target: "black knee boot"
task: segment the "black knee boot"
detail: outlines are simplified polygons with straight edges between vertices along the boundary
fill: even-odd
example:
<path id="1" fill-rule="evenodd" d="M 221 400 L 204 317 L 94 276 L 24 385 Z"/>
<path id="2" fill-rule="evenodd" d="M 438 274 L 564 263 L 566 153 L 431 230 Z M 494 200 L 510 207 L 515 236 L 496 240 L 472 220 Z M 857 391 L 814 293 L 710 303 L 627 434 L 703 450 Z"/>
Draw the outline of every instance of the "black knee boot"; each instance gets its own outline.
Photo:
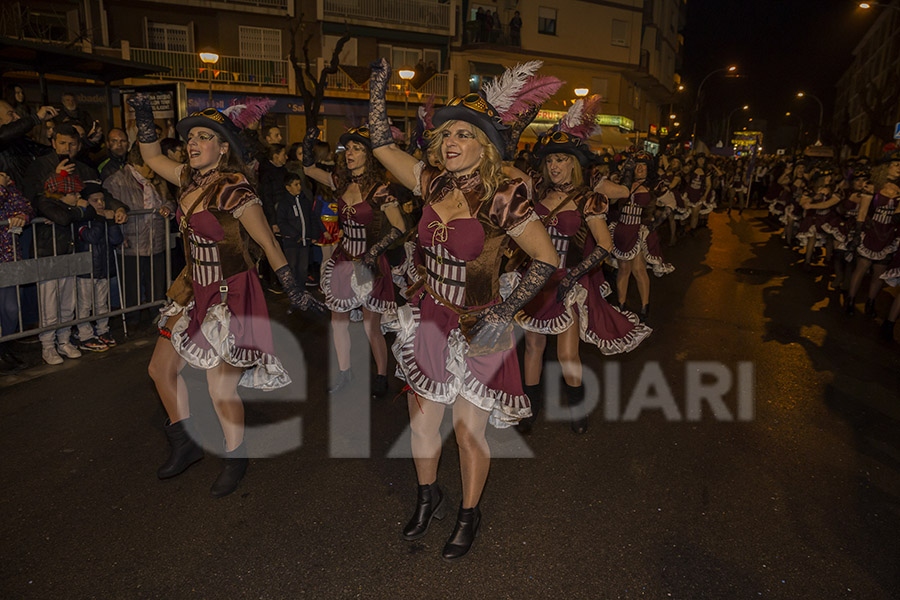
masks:
<path id="1" fill-rule="evenodd" d="M 238 447 L 231 451 L 226 453 L 223 459 L 223 468 L 210 490 L 212 496 L 219 498 L 227 495 L 231 493 L 235 490 L 245 474 L 248 466 L 249 460 L 246 450 L 245 444 L 242 442 Z"/>
<path id="2" fill-rule="evenodd" d="M 373 384 L 372 389 L 372 396 L 375 398 L 381 398 L 387 393 L 388 389 L 388 379 L 386 375 L 376 374 Z"/>
<path id="3" fill-rule="evenodd" d="M 443 559 L 447 561 L 452 561 L 460 558 L 464 556 L 468 553 L 477 534 L 481 519 L 481 514 L 478 506 L 471 508 L 462 508 L 461 504 L 458 514 L 457 522 L 454 530 L 444 547 L 442 554 Z"/>
<path id="4" fill-rule="evenodd" d="M 402 537 L 406 540 L 411 541 L 419 539 L 427 533 L 431 520 L 435 519 L 442 520 L 448 512 L 448 504 L 441 489 L 435 482 L 431 484 L 418 486 L 416 508 L 414 514 L 403 530 Z"/>
<path id="5" fill-rule="evenodd" d="M 328 391 L 329 394 L 336 394 L 346 390 L 351 384 L 353 379 L 352 370 L 348 368 L 349 369 L 339 371 L 338 375 L 332 387 Z"/>
<path id="6" fill-rule="evenodd" d="M 572 414 L 571 427 L 574 432 L 578 434 L 582 434 L 586 432 L 588 425 L 588 418 L 587 414 L 580 416 L 584 408 L 583 406 L 584 402 L 585 394 L 584 386 L 582 385 L 576 387 L 565 384 L 568 404 Z"/>
<path id="7" fill-rule="evenodd" d="M 888 341 L 893 341 L 894 337 L 894 329 L 897 321 L 892 321 L 885 319 L 880 328 L 880 335 L 881 339 Z"/>
<path id="8" fill-rule="evenodd" d="M 865 305 L 865 316 L 870 317 L 876 317 L 875 304 L 875 299 L 867 299 Z"/>
<path id="9" fill-rule="evenodd" d="M 531 386 L 527 385 L 523 386 L 525 394 L 527 395 L 531 403 L 532 415 L 521 420 L 517 426 L 517 430 L 521 433 L 526 434 L 531 432 L 543 405 L 543 387 L 541 383 Z"/>
<path id="10" fill-rule="evenodd" d="M 164 430 L 171 448 L 171 454 L 165 463 L 159 468 L 157 473 L 159 479 L 166 479 L 176 476 L 185 471 L 188 467 L 202 459 L 204 455 L 203 450 L 197 445 L 192 437 L 190 427 L 190 418 L 173 423 L 167 420 Z"/>

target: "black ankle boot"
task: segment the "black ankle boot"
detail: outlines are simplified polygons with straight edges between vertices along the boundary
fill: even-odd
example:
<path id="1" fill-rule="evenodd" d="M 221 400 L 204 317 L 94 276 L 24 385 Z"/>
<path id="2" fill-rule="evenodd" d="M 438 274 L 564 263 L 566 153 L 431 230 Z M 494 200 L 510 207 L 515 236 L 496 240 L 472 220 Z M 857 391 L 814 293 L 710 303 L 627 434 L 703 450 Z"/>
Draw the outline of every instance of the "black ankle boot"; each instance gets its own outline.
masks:
<path id="1" fill-rule="evenodd" d="M 865 316 L 870 317 L 876 317 L 875 306 L 875 301 L 872 299 L 867 299 L 865 305 Z"/>
<path id="2" fill-rule="evenodd" d="M 531 404 L 532 416 L 521 419 L 516 428 L 520 433 L 527 434 L 531 432 L 543 405 L 543 387 L 540 383 L 532 386 L 527 385 L 523 386 L 525 394 L 528 396 Z"/>
<path id="3" fill-rule="evenodd" d="M 853 296 L 852 298 L 847 290 L 842 293 L 843 301 L 843 307 L 845 314 L 850 315 L 854 312 L 854 306 L 855 302 Z"/>
<path id="4" fill-rule="evenodd" d="M 880 334 L 881 339 L 888 341 L 894 341 L 894 329 L 897 321 L 892 321 L 885 319 L 882 324 L 880 328 Z"/>
<path id="5" fill-rule="evenodd" d="M 586 414 L 577 418 L 574 416 L 576 413 L 580 415 L 583 409 L 585 394 L 584 386 L 582 385 L 576 387 L 565 384 L 568 404 L 571 413 L 573 413 L 571 424 L 572 431 L 578 434 L 582 434 L 587 431 L 588 423 L 588 417 Z"/>
<path id="6" fill-rule="evenodd" d="M 245 444 L 242 442 L 238 447 L 231 451 L 226 453 L 223 459 L 223 469 L 212 486 L 210 491 L 212 496 L 218 498 L 226 496 L 235 491 L 246 472 L 249 461 L 246 450 Z"/>
<path id="7" fill-rule="evenodd" d="M 463 557 L 468 553 L 477 534 L 481 519 L 480 507 L 476 506 L 472 508 L 464 508 L 460 507 L 458 514 L 457 521 L 453 532 L 444 547 L 442 554 L 443 559 L 447 561 L 452 561 Z"/>
<path id="8" fill-rule="evenodd" d="M 419 539 L 426 534 L 432 519 L 442 520 L 448 512 L 448 503 L 441 489 L 436 483 L 426 485 L 418 485 L 417 502 L 414 514 L 403 530 L 402 537 L 406 540 L 411 541 Z"/>
<path id="9" fill-rule="evenodd" d="M 650 310 L 649 307 L 649 303 L 644 305 L 643 305 L 639 314 L 639 318 L 641 323 L 646 324 L 648 323 Z"/>
<path id="10" fill-rule="evenodd" d="M 333 394 L 343 391 L 349 386 L 353 379 L 352 370 L 350 369 L 338 371 L 339 373 L 331 388 L 329 388 L 328 393 Z"/>
<path id="11" fill-rule="evenodd" d="M 171 448 L 171 453 L 167 460 L 158 470 L 157 474 L 159 479 L 167 479 L 178 475 L 185 471 L 188 467 L 202 459 L 204 455 L 203 450 L 197 445 L 192 437 L 190 427 L 190 418 L 173 423 L 167 420 L 164 430 Z"/>
<path id="12" fill-rule="evenodd" d="M 387 393 L 388 389 L 388 379 L 386 375 L 381 375 L 377 374 L 374 380 L 372 390 L 372 396 L 376 398 L 381 398 Z"/>

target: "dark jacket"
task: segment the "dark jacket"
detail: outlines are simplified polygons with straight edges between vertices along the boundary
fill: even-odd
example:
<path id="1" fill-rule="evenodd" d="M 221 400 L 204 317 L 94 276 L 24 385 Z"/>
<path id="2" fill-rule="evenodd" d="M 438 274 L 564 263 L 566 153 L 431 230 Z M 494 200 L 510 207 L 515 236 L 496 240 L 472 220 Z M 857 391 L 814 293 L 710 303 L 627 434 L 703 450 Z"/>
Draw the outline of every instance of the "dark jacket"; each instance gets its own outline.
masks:
<path id="1" fill-rule="evenodd" d="M 40 121 L 35 114 L 27 118 L 22 118 L 0 127 L 0 172 L 5 172 L 13 179 L 16 186 L 24 192 L 24 181 L 26 172 L 34 160 L 38 157 L 51 152 L 51 148 L 37 143 L 26 136 Z"/>
<path id="2" fill-rule="evenodd" d="M 43 196 L 44 183 L 54 173 L 59 161 L 58 155 L 53 151 L 33 161 L 25 174 L 22 189 L 23 193 L 33 204 L 37 208 L 39 196 Z M 78 160 L 69 159 L 75 166 L 75 175 L 80 178 L 82 182 L 100 179 L 97 171 L 85 163 Z"/>
<path id="3" fill-rule="evenodd" d="M 127 163 L 127 154 L 121 157 L 118 157 L 112 154 L 110 154 L 99 164 L 98 169 L 101 178 L 104 182 L 111 176 L 122 169 Z"/>
<path id="4" fill-rule="evenodd" d="M 120 226 L 113 221 L 97 216 L 94 220 L 81 222 L 77 227 L 78 237 L 76 244 L 76 252 L 90 251 L 92 256 L 92 274 L 94 279 L 106 279 L 115 273 L 114 255 L 111 250 L 123 243 L 124 237 Z M 91 274 L 86 273 L 78 275 L 78 277 L 85 278 L 91 277 Z"/>
<path id="5" fill-rule="evenodd" d="M 283 245 L 290 247 L 297 246 L 308 246 L 320 238 L 324 231 L 321 220 L 317 215 L 312 201 L 303 193 L 293 196 L 284 189 L 277 210 L 277 224 Z"/>
<path id="6" fill-rule="evenodd" d="M 287 174 L 287 170 L 284 166 L 278 167 L 274 166 L 268 159 L 260 163 L 258 189 L 265 215 L 270 226 L 276 224 L 276 208 L 283 195 L 285 194 L 285 178 Z"/>

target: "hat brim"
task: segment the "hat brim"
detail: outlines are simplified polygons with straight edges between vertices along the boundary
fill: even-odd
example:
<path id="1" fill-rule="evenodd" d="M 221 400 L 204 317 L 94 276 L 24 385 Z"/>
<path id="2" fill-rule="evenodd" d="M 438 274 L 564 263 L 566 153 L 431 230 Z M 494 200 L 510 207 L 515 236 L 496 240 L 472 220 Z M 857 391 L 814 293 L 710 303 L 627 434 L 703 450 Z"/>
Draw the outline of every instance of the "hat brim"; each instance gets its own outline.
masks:
<path id="1" fill-rule="evenodd" d="M 346 147 L 350 141 L 355 141 L 365 146 L 371 150 L 371 140 L 362 136 L 357 133 L 346 132 L 340 136 L 339 141 L 339 145 Z"/>
<path id="2" fill-rule="evenodd" d="M 190 130 L 195 127 L 203 127 L 211 130 L 217 133 L 223 140 L 228 142 L 232 151 L 239 157 L 243 157 L 244 153 L 244 148 L 237 130 L 233 131 L 209 118 L 202 115 L 191 115 L 180 120 L 176 125 L 176 130 L 181 137 L 186 141 Z"/>
<path id="3" fill-rule="evenodd" d="M 482 130 L 503 158 L 506 150 L 506 136 L 503 132 L 507 127 L 498 123 L 485 114 L 470 109 L 461 104 L 442 107 L 436 110 L 432 120 L 436 128 L 446 122 L 457 120 L 467 122 Z"/>
<path id="4" fill-rule="evenodd" d="M 583 146 L 574 144 L 570 141 L 560 143 L 551 141 L 540 145 L 536 153 L 538 158 L 543 159 L 548 155 L 558 153 L 569 154 L 575 157 L 583 168 L 591 162 L 593 154 L 589 149 Z"/>

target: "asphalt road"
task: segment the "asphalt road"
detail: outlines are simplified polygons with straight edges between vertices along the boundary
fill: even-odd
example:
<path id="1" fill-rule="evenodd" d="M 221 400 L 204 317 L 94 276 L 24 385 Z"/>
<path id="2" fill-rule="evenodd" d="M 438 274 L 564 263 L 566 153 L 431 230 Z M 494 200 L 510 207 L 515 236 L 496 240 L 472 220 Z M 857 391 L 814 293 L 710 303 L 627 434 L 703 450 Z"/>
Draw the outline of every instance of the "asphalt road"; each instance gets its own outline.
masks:
<path id="1" fill-rule="evenodd" d="M 810 275 L 791 265 L 797 260 L 751 211 L 743 217 L 714 214 L 710 228 L 666 251 L 677 271 L 651 283 L 653 336 L 632 354 L 609 361 L 582 345 L 585 369 L 605 386 L 618 374 L 619 391 L 609 388 L 587 434 L 576 437 L 564 422 L 541 422 L 524 441 L 508 431 L 491 437 L 495 455 L 532 457 L 494 459 L 482 505 L 484 526 L 469 557 L 446 565 L 438 555 L 452 528 L 452 517 L 436 523 L 424 539 L 408 544 L 398 535 L 416 500 L 412 460 L 388 457 L 405 451 L 406 408 L 403 399 L 370 401 L 364 395 L 328 400 L 325 393 L 330 347 L 327 324 L 284 313 L 284 299 L 274 300 L 270 312 L 295 333 L 304 355 L 279 346 L 296 384 L 277 397 L 256 396 L 246 409 L 249 426 L 281 425 L 281 429 L 247 433 L 251 451 L 276 455 L 254 459 L 237 493 L 213 500 L 207 492 L 220 467 L 211 454 L 178 478 L 160 483 L 154 473 L 167 454 L 162 410 L 146 372 L 154 338 L 149 334 L 56 368 L 36 367 L 0 383 L 0 515 L 0 598 L 686 598 L 888 599 L 900 597 L 900 345 L 877 341 L 877 324 L 859 315 L 845 318 L 823 278 L 824 268 Z M 689 386 L 716 382 L 696 372 L 716 368 L 734 378 L 717 417 L 706 403 L 699 420 L 689 420 Z M 188 375 L 193 410 L 211 447 L 220 443 L 201 373 Z M 445 444 L 439 479 L 455 505 L 460 499 L 457 449 L 451 437 Z M 299 448 L 278 454 L 285 431 L 292 431 Z M 891 298 L 883 292 L 878 308 L 883 315 Z M 365 361 L 365 347 L 353 349 Z"/>

